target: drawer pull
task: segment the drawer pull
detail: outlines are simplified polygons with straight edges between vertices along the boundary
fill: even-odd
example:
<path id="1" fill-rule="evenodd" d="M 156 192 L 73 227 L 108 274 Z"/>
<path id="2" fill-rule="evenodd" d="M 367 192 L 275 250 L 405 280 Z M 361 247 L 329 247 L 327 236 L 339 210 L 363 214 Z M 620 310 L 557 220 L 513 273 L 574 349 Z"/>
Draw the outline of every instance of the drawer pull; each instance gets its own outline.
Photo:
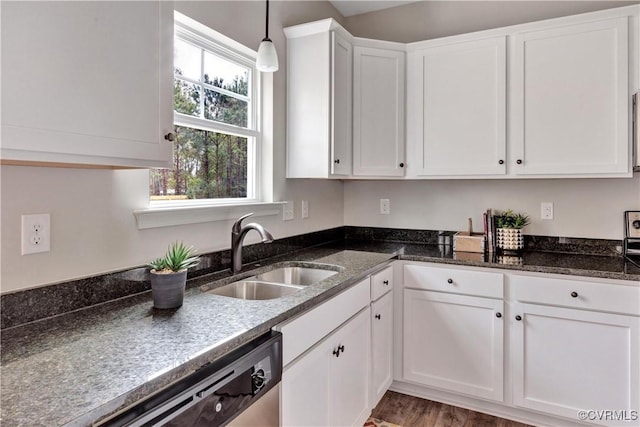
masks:
<path id="1" fill-rule="evenodd" d="M 448 280 L 447 278 L 447 283 L 452 284 L 453 284 L 453 279 L 449 278 Z"/>
<path id="2" fill-rule="evenodd" d="M 381 315 L 380 314 L 376 314 L 375 317 L 377 319 L 381 319 Z"/>
<path id="3" fill-rule="evenodd" d="M 503 315 L 499 312 L 497 312 L 496 315 L 497 318 L 501 318 L 502 316 Z"/>
<path id="4" fill-rule="evenodd" d="M 389 281 L 388 280 L 384 280 L 383 283 L 385 285 L 389 285 Z"/>
<path id="5" fill-rule="evenodd" d="M 574 291 L 570 293 L 571 297 L 576 298 L 578 297 L 578 293 Z"/>
<path id="6" fill-rule="evenodd" d="M 515 318 L 517 321 L 521 321 L 522 319 L 523 318 L 519 315 L 516 315 Z"/>

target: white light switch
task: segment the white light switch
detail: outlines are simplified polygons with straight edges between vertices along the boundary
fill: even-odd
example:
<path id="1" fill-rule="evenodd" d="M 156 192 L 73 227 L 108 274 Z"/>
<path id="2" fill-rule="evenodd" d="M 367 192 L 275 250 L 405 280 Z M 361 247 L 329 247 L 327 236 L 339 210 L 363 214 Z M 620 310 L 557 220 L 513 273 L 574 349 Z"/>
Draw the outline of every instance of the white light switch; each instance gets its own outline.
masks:
<path id="1" fill-rule="evenodd" d="M 294 218 L 294 202 L 292 201 L 287 201 L 285 205 L 283 205 L 283 219 L 284 221 L 293 220 Z"/>
<path id="2" fill-rule="evenodd" d="M 308 218 L 309 216 L 309 202 L 306 200 L 302 200 L 301 205 L 301 218 L 304 219 Z"/>

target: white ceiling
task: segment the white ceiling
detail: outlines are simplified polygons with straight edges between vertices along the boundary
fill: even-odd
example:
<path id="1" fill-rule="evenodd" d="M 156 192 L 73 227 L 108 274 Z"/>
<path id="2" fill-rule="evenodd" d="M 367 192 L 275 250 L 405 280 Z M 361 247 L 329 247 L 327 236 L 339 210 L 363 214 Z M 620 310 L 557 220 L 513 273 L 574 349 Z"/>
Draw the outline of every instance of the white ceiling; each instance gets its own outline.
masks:
<path id="1" fill-rule="evenodd" d="M 395 0 L 329 0 L 340 13 L 345 17 L 361 14 L 374 11 L 386 9 L 398 6 L 415 2 L 415 0 L 411 1 Z"/>

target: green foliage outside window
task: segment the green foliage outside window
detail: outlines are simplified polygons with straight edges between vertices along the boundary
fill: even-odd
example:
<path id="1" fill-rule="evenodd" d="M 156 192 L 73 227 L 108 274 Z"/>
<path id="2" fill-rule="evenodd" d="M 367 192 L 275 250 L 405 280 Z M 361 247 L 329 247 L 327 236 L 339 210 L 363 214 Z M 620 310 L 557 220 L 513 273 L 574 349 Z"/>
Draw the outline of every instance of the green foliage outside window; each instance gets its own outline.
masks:
<path id="1" fill-rule="evenodd" d="M 150 176 L 150 192 L 152 200 L 173 199 L 237 198 L 247 197 L 247 172 L 248 138 L 206 130 L 176 125 L 172 169 L 152 170 Z M 248 91 L 248 74 L 238 75 L 230 82 L 224 82 L 222 78 L 216 77 L 212 80 L 205 73 L 202 86 L 180 79 L 181 71 L 176 69 L 174 83 L 174 108 L 176 112 L 241 127 L 247 127 L 248 104 L 244 100 L 224 94 L 206 86 L 213 86 L 237 94 L 246 95 Z"/>

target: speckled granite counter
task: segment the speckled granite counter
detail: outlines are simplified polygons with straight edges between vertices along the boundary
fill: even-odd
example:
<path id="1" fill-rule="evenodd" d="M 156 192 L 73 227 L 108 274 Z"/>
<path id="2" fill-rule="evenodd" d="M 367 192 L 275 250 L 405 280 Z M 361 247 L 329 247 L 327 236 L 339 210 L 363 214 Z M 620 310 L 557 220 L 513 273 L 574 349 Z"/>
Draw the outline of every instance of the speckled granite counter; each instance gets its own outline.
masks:
<path id="1" fill-rule="evenodd" d="M 230 278 L 226 271 L 190 280 L 196 286 L 188 290 L 183 307 L 177 310 L 161 311 L 152 309 L 150 292 L 144 293 L 44 320 L 6 329 L 2 331 L 1 400 L 1 425 L 6 426 L 26 426 L 87 425 L 154 392 L 270 329 L 275 325 L 324 301 L 352 284 L 396 255 L 399 259 L 582 276 L 635 281 L 640 281 L 640 269 L 620 257 L 533 252 L 525 252 L 517 265 L 502 264 L 496 259 L 460 259 L 451 252 L 450 246 L 369 241 L 346 240 L 286 255 L 287 260 L 310 261 L 339 265 L 345 268 L 339 274 L 292 295 L 274 300 L 248 301 L 227 298 L 205 293 L 211 288 L 275 267 L 266 265 Z M 269 262 L 282 262 L 284 258 L 272 258 Z"/>
<path id="2" fill-rule="evenodd" d="M 580 254 L 549 252 L 526 251 L 519 257 L 508 257 L 504 258 L 496 255 L 489 257 L 481 254 L 457 253 L 453 252 L 451 246 L 427 244 L 409 244 L 397 242 L 384 242 L 348 240 L 341 243 L 336 243 L 335 246 L 344 249 L 377 252 L 398 253 L 398 259 L 449 264 L 545 273 L 556 274 L 561 274 L 617 280 L 640 281 L 640 267 L 619 256 L 585 255 Z"/>
<path id="3" fill-rule="evenodd" d="M 207 284 L 187 290 L 183 307 L 177 310 L 153 310 L 150 293 L 146 293 L 42 321 L 7 329 L 2 332 L 1 399 L 1 426 L 30 426 L 87 425 L 150 394 L 267 331 L 275 325 L 329 298 L 357 281 L 377 266 L 392 258 L 393 254 L 319 248 L 305 251 L 290 258 L 344 266 L 340 273 L 294 294 L 273 300 L 247 301 L 213 295 L 205 292 L 214 284 Z M 219 280 L 215 285 L 224 284 L 274 266 L 243 273 L 239 276 Z"/>

